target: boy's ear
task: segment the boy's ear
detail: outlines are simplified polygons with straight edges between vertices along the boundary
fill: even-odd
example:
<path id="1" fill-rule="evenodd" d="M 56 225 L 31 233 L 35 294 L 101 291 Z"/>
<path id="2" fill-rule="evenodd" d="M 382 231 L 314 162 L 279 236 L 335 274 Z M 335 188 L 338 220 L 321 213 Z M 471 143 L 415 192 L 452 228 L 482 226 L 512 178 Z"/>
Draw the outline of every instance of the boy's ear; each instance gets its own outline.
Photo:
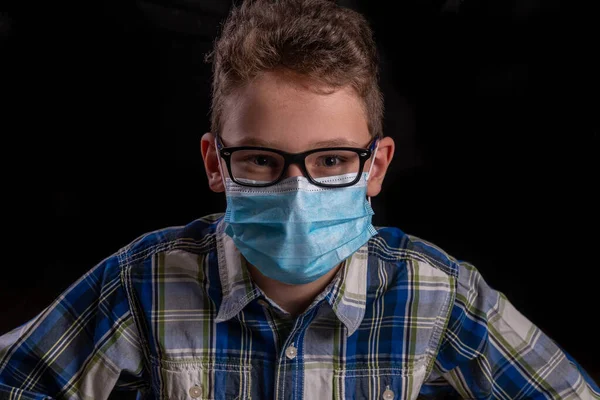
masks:
<path id="1" fill-rule="evenodd" d="M 379 141 L 377 152 L 373 161 L 372 159 L 373 165 L 368 179 L 367 194 L 368 196 L 373 197 L 377 196 L 380 192 L 385 175 L 394 155 L 395 147 L 395 143 L 391 137 L 385 137 Z M 370 164 L 365 165 L 366 170 Z"/>
<path id="2" fill-rule="evenodd" d="M 215 136 L 209 132 L 203 135 L 201 141 L 201 151 L 210 189 L 215 192 L 219 193 L 224 191 L 223 177 L 219 165 L 221 161 L 217 150 L 215 146 Z"/>

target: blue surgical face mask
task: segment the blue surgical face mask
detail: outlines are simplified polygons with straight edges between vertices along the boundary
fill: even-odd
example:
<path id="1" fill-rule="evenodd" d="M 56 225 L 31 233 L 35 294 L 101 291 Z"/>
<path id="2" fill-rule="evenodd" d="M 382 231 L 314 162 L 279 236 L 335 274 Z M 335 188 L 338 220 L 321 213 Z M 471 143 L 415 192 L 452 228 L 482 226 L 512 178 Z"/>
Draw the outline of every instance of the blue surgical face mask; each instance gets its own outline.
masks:
<path id="1" fill-rule="evenodd" d="M 325 188 L 314 185 L 304 177 L 294 177 L 288 178 L 273 186 L 261 188 L 241 186 L 226 178 L 227 209 L 225 216 L 226 227 L 225 231 L 233 240 L 236 246 L 248 261 L 267 277 L 289 284 L 302 284 L 312 282 L 325 274 L 364 245 L 377 232 L 371 223 L 373 211 L 366 195 L 368 174 L 364 173 L 359 182 L 353 186 L 340 188 Z M 356 174 L 349 174 L 325 179 L 338 179 L 349 182 L 353 181 Z"/>
<path id="2" fill-rule="evenodd" d="M 291 177 L 269 187 L 251 187 L 238 185 L 229 178 L 225 179 L 227 206 L 225 217 L 226 226 L 225 231 L 245 258 L 265 276 L 289 284 L 304 284 L 314 281 L 328 272 L 363 246 L 377 232 L 371 222 L 374 213 L 367 195 L 367 181 L 373 165 L 372 161 L 368 173 L 363 173 L 360 180 L 353 186 L 338 188 L 326 188 L 314 185 L 304 177 Z M 356 175 L 349 174 L 319 179 L 323 180 L 336 179 L 340 183 L 353 181 Z M 378 149 L 377 145 L 371 160 L 375 160 Z"/>

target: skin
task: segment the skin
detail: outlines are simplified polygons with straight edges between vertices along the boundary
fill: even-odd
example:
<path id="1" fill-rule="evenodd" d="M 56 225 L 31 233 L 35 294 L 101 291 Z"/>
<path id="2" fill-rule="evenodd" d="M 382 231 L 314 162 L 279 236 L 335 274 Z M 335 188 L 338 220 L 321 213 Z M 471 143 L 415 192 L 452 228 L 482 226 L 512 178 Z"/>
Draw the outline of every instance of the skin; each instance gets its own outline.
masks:
<path id="1" fill-rule="evenodd" d="M 372 139 L 367 127 L 367 120 L 362 101 L 352 88 L 347 87 L 334 90 L 310 90 L 314 83 L 290 72 L 275 71 L 264 73 L 229 97 L 225 104 L 221 137 L 225 146 L 259 145 L 296 153 L 319 147 L 346 146 L 366 148 Z M 340 264 L 314 282 L 301 285 L 290 285 L 265 277 L 254 265 L 248 268 L 253 279 L 266 295 L 281 307 L 293 315 L 300 315 L 333 279 L 340 266 Z M 201 142 L 201 150 L 210 189 L 216 192 L 224 192 L 224 177 L 221 173 L 227 174 L 225 162 L 219 157 L 214 144 L 215 136 L 210 132 L 203 135 Z M 394 141 L 386 136 L 380 142 L 368 182 L 367 195 L 373 197 L 380 193 L 385 175 L 394 153 Z M 303 175 L 300 167 L 292 164 L 287 171 L 287 177 Z M 365 172 L 369 169 L 373 156 L 365 165 Z"/>

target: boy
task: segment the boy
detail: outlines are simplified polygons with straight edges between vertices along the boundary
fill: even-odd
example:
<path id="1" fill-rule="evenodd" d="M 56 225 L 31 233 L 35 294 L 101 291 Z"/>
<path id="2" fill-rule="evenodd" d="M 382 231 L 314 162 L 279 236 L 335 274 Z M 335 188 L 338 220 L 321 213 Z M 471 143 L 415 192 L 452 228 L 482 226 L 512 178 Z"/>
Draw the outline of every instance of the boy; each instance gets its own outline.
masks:
<path id="1" fill-rule="evenodd" d="M 0 397 L 9 399 L 76 398 L 105 399 L 114 389 L 136 391 L 139 398 L 190 399 L 404 399 L 444 397 L 481 398 L 600 398 L 598 387 L 557 345 L 517 312 L 503 296 L 488 287 L 473 266 L 453 259 L 434 246 L 392 228 L 373 228 L 369 198 L 378 194 L 394 152 L 394 141 L 382 135 L 382 99 L 377 83 L 377 59 L 372 35 L 362 16 L 324 0 L 256 0 L 233 10 L 212 53 L 214 70 L 212 132 L 202 136 L 201 151 L 211 189 L 227 196 L 226 214 L 206 216 L 185 226 L 148 233 L 100 263 L 33 320 L 0 338 Z"/>

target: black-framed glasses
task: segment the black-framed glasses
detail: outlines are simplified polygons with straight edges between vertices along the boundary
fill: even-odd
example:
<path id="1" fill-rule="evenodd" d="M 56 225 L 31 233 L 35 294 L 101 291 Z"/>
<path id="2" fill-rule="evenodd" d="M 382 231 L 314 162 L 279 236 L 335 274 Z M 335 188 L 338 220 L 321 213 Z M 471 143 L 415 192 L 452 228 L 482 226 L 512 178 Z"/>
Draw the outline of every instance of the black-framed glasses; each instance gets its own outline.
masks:
<path id="1" fill-rule="evenodd" d="M 305 177 L 312 183 L 321 187 L 345 187 L 354 185 L 360 180 L 366 161 L 370 158 L 377 144 L 377 137 L 365 148 L 339 147 L 319 148 L 300 153 L 289 153 L 281 150 L 256 146 L 225 147 L 217 135 L 216 143 L 220 156 L 226 163 L 230 178 L 236 183 L 243 186 L 258 187 L 265 187 L 273 185 L 279 182 L 283 179 L 288 168 L 292 164 L 297 164 L 301 169 Z"/>

